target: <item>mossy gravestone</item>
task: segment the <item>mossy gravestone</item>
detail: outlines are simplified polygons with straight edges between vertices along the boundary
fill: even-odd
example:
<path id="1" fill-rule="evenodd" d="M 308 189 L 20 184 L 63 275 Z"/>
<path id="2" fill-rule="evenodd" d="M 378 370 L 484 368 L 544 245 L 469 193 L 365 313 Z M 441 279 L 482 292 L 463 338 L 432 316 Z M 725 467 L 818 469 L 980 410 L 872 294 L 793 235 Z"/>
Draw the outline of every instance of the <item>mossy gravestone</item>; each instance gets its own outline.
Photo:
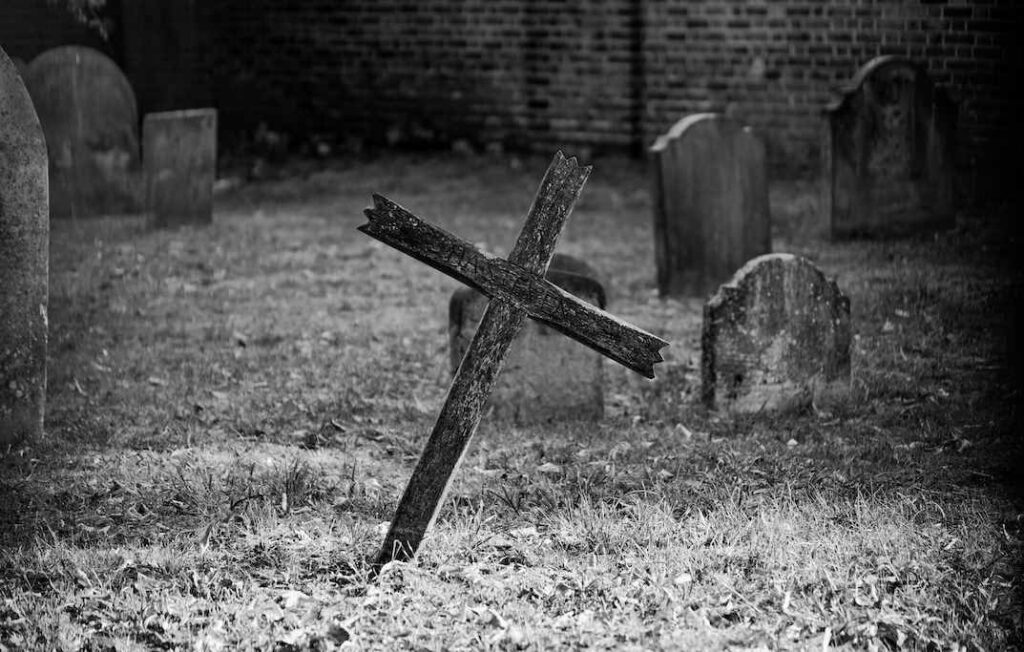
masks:
<path id="1" fill-rule="evenodd" d="M 850 373 L 850 302 L 839 290 L 837 285 L 807 260 L 793 255 L 780 253 L 761 256 L 749 262 L 705 304 L 702 337 L 702 398 L 709 407 L 743 413 L 794 409 L 841 398 L 848 388 Z"/>
<path id="2" fill-rule="evenodd" d="M 527 322 L 513 341 L 500 378 L 495 383 L 488 406 L 493 417 L 523 425 L 562 420 L 599 420 L 604 413 L 601 354 L 567 338 L 541 322 Z M 453 293 L 449 306 L 449 338 L 451 371 L 455 374 L 488 304 L 487 296 L 469 288 L 460 288 Z M 544 278 L 558 287 L 602 309 L 606 308 L 605 293 L 595 271 L 583 261 L 564 254 L 555 254 Z"/>
<path id="3" fill-rule="evenodd" d="M 217 113 L 215 109 L 194 109 L 188 110 L 146 114 L 143 127 L 143 156 L 146 184 L 146 209 L 157 227 L 163 227 L 187 224 L 209 224 L 212 220 L 212 199 L 216 168 L 216 153 Z"/>
<path id="4" fill-rule="evenodd" d="M 901 57 L 883 56 L 873 60 L 861 68 L 839 98 L 827 108 L 823 142 L 823 186 L 822 217 L 827 235 L 833 237 L 894 235 L 951 227 L 955 224 L 954 197 L 954 151 L 956 107 L 945 94 L 935 87 L 922 67 Z"/>
<path id="5" fill-rule="evenodd" d="M 45 134 L 49 157 L 50 212 L 53 218 L 76 218 L 135 211 L 140 207 L 138 121 L 135 95 L 127 79 L 113 61 L 98 51 L 81 46 L 65 46 L 43 52 L 29 63 L 24 79 Z"/>
<path id="6" fill-rule="evenodd" d="M 652 146 L 654 230 L 658 289 L 663 296 L 706 296 L 726 280 L 746 261 L 771 250 L 766 160 L 764 146 L 749 128 L 718 114 L 705 113 L 688 116 L 678 122 Z"/>
<path id="7" fill-rule="evenodd" d="M 47 154 L 43 132 L 29 96 L 13 62 L 0 49 L 0 448 L 42 436 L 46 379 L 49 223 L 48 221 Z"/>

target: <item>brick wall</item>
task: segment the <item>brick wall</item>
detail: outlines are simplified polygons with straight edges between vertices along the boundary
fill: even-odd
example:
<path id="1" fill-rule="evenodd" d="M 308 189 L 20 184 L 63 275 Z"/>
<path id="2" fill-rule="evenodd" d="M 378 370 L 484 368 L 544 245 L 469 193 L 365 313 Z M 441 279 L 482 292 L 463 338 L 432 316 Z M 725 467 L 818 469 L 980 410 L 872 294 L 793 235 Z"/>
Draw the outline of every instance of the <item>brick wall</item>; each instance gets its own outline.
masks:
<path id="1" fill-rule="evenodd" d="M 1024 107 L 1017 97 L 1024 61 L 1017 34 L 1023 33 L 1024 3 L 1013 0 L 480 0 L 146 0 L 124 9 L 124 0 L 107 0 L 124 27 L 109 43 L 69 19 L 65 11 L 42 0 L 1 0 L 0 42 L 10 54 L 27 58 L 59 42 L 84 42 L 107 51 L 130 73 L 142 104 L 180 106 L 188 101 L 169 92 L 193 82 L 220 108 L 224 139 L 254 131 L 261 122 L 300 141 L 314 134 L 352 144 L 355 140 L 404 145 L 446 145 L 457 139 L 547 151 L 555 147 L 641 151 L 683 114 L 698 111 L 723 111 L 751 123 L 765 140 L 776 173 L 809 173 L 816 168 L 821 111 L 833 88 L 850 79 L 860 66 L 879 54 L 899 54 L 924 63 L 936 82 L 958 102 L 960 111 L 958 160 L 968 179 L 989 179 L 991 170 L 1017 170 L 1009 158 L 1022 143 L 1016 117 Z M 154 22 L 195 24 L 195 30 L 153 30 Z M 169 61 L 163 52 L 179 54 L 172 65 L 141 64 L 136 60 Z M 182 79 L 190 68 L 202 81 Z"/>
<path id="2" fill-rule="evenodd" d="M 700 110 L 724 111 L 745 118 L 766 140 L 772 162 L 788 169 L 812 168 L 817 162 L 819 115 L 835 88 L 849 80 L 860 66 L 882 53 L 902 55 L 924 64 L 935 82 L 959 104 L 959 157 L 962 168 L 991 167 L 1002 162 L 1006 135 L 1013 130 L 1013 114 L 1024 107 L 1013 101 L 1024 67 L 1014 32 L 1020 33 L 1024 4 L 1011 0 L 965 1 L 947 0 L 785 0 L 671 0 L 645 3 L 645 131 L 648 140 L 682 113 Z"/>
<path id="3" fill-rule="evenodd" d="M 214 65 L 219 106 L 250 128 L 263 119 L 278 128 L 336 132 L 381 141 L 428 143 L 464 138 L 478 142 L 501 141 L 516 146 L 587 142 L 625 147 L 638 138 L 633 94 L 632 15 L 626 1 L 590 0 L 575 3 L 509 0 L 378 0 L 374 2 L 286 2 L 282 0 L 226 0 L 208 8 L 207 18 L 217 36 Z"/>

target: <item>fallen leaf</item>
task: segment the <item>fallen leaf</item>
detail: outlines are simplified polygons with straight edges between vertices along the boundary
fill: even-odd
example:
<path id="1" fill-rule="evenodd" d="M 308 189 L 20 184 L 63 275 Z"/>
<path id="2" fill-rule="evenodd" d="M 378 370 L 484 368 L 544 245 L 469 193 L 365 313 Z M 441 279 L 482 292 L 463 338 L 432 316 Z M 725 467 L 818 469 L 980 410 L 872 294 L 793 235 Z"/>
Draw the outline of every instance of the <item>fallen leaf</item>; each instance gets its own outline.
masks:
<path id="1" fill-rule="evenodd" d="M 554 464 L 550 462 L 547 462 L 537 467 L 537 472 L 548 475 L 556 475 L 562 473 L 562 468 L 558 465 Z"/>

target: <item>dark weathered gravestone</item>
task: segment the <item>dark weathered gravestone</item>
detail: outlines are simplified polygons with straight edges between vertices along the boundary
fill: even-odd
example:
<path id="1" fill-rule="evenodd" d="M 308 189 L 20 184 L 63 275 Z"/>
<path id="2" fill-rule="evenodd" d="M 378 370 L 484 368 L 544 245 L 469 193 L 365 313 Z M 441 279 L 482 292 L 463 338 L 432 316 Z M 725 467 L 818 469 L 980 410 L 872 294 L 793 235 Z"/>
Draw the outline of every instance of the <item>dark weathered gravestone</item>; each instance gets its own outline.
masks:
<path id="1" fill-rule="evenodd" d="M 705 304 L 702 338 L 702 394 L 704 402 L 711 407 L 736 412 L 751 412 L 795 409 L 819 401 L 831 401 L 841 396 L 848 386 L 850 373 L 850 309 L 848 300 L 831 280 L 806 259 L 789 254 L 771 254 L 752 259 Z"/>
<path id="2" fill-rule="evenodd" d="M 542 181 L 526 221 L 508 260 L 489 257 L 458 238 L 426 223 L 384 197 L 374 195 L 374 207 L 365 211 L 370 221 L 358 229 L 484 293 L 492 298 L 453 380 L 433 430 L 396 511 L 375 566 L 414 555 L 436 514 L 452 477 L 481 418 L 482 411 L 511 344 L 528 316 L 544 323 L 649 378 L 654 378 L 653 365 L 662 360 L 659 350 L 668 343 L 610 315 L 543 279 L 558 237 L 590 171 L 558 152 Z"/>
<path id="3" fill-rule="evenodd" d="M 127 80 L 115 63 L 97 50 L 78 46 L 63 46 L 44 52 L 30 62 L 23 78 L 44 129 L 49 156 L 51 218 L 76 218 L 139 210 L 139 171 L 138 120 L 135 96 Z"/>
<path id="4" fill-rule="evenodd" d="M 205 224 L 212 221 L 212 199 L 216 170 L 216 147 L 217 113 L 215 109 L 195 109 L 151 114 L 145 116 L 143 128 L 143 156 L 146 184 L 146 209 L 153 217 L 155 225 L 160 227 L 187 224 Z"/>
<path id="5" fill-rule="evenodd" d="M 943 92 L 935 87 L 922 67 L 900 57 L 881 56 L 862 67 L 839 98 L 827 107 L 822 148 L 823 163 L 822 218 L 827 233 L 833 237 L 898 234 L 950 227 L 954 224 L 954 150 L 956 107 Z"/>
<path id="6" fill-rule="evenodd" d="M 503 367 L 503 372 L 494 385 L 488 407 L 495 418 L 514 422 L 521 425 L 562 420 L 599 420 L 604 414 L 602 373 L 603 355 L 565 337 L 544 324 L 535 321 L 526 323 L 515 339 Z M 470 288 L 460 288 L 453 293 L 449 306 L 449 337 L 451 370 L 454 376 L 489 302 L 486 296 Z M 545 276 L 547 280 L 564 290 L 602 309 L 606 308 L 605 293 L 595 271 L 583 261 L 563 254 L 555 253 Z"/>
<path id="7" fill-rule="evenodd" d="M 47 202 L 47 156 L 43 132 L 29 96 L 13 63 L 0 49 L 0 448 L 26 440 L 42 438 L 46 379 L 49 220 Z"/>
<path id="8" fill-rule="evenodd" d="M 704 296 L 711 292 L 747 260 L 770 251 L 770 219 L 764 146 L 749 128 L 720 115 L 706 113 L 691 115 L 679 121 L 652 146 L 654 230 L 658 289 L 663 296 Z"/>

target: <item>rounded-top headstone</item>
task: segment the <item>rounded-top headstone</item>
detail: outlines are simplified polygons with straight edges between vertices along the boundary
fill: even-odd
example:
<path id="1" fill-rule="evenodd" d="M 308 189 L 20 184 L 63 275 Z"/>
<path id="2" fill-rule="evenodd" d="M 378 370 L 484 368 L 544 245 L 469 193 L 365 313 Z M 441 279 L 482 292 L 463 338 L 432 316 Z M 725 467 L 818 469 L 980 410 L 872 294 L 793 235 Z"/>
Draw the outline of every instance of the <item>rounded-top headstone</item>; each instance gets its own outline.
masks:
<path id="1" fill-rule="evenodd" d="M 43 132 L 29 96 L 14 64 L 0 48 L 0 447 L 42 437 L 46 378 L 49 223 L 47 204 L 47 153 Z"/>
<path id="2" fill-rule="evenodd" d="M 702 398 L 709 407 L 736 412 L 787 410 L 842 397 L 849 385 L 851 332 L 849 301 L 836 284 L 809 261 L 801 257 L 781 253 L 761 256 L 748 262 L 705 304 L 702 337 Z"/>
<path id="3" fill-rule="evenodd" d="M 572 420 L 598 420 L 604 415 L 603 388 L 603 356 L 596 352 L 543 324 L 530 320 L 516 336 L 487 404 L 495 418 L 522 424 Z M 488 304 L 487 297 L 470 288 L 460 288 L 454 292 L 449 303 L 449 344 L 451 373 L 455 374 Z M 568 255 L 555 253 L 544 278 L 564 290 L 603 309 L 606 304 L 605 290 L 596 271 L 586 262 Z"/>
<path id="4" fill-rule="evenodd" d="M 79 46 L 61 46 L 40 54 L 28 64 L 24 79 L 43 127 L 50 156 L 51 217 L 74 218 L 138 210 L 140 202 L 139 173 L 138 114 L 135 95 L 126 77 L 113 61 L 99 51 Z"/>
<path id="5" fill-rule="evenodd" d="M 951 227 L 955 222 L 954 191 L 954 161 L 956 106 L 941 90 L 935 87 L 922 66 L 902 57 L 888 55 L 875 58 L 862 67 L 834 101 L 826 108 L 823 139 L 822 220 L 827 235 L 834 237 L 894 235 Z"/>
<path id="6" fill-rule="evenodd" d="M 764 145 L 751 129 L 730 118 L 712 113 L 687 115 L 652 145 L 654 230 L 657 283 L 661 294 L 673 296 L 706 296 L 726 280 L 746 261 L 771 250 L 766 158 Z"/>

